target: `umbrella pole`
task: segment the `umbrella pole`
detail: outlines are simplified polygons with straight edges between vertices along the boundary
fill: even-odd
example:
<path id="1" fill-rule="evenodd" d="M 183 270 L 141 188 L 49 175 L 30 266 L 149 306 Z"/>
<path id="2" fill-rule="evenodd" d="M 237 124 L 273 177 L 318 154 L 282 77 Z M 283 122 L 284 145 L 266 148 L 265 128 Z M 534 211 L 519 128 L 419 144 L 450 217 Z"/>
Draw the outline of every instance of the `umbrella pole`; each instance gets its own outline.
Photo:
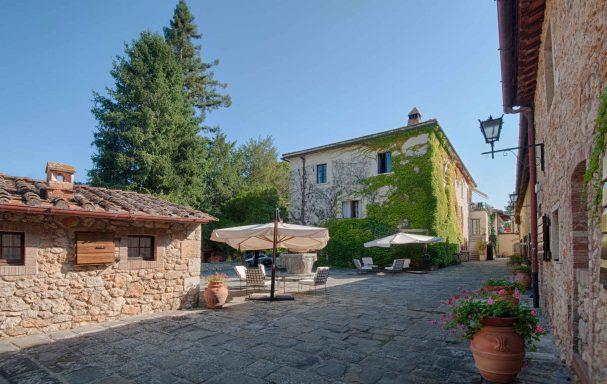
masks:
<path id="1" fill-rule="evenodd" d="M 273 245 L 272 260 L 271 283 L 271 290 L 270 299 L 274 299 L 275 291 L 275 278 L 276 266 L 277 240 L 277 235 L 279 215 L 279 210 L 277 207 L 275 213 L 274 228 Z"/>

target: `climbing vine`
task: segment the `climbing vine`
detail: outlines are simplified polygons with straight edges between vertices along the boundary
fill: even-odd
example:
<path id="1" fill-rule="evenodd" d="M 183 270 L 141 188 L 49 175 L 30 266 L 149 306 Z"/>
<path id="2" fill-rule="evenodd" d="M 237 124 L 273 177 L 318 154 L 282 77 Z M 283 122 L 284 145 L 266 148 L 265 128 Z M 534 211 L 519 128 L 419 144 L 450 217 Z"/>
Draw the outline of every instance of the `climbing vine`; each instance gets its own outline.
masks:
<path id="1" fill-rule="evenodd" d="M 324 224 L 329 228 L 332 237 L 327 249 L 332 264 L 343 266 L 351 265 L 351 259 L 368 255 L 373 256 L 376 264 L 387 265 L 397 256 L 418 259 L 421 254 L 421 247 L 417 246 L 397 247 L 389 249 L 364 249 L 362 244 L 367 241 L 394 233 L 406 218 L 409 228 L 427 229 L 431 235 L 435 235 L 445 238 L 447 243 L 430 246 L 429 251 L 434 265 L 445 266 L 455 262 L 452 256 L 457 243 L 463 243 L 463 235 L 459 227 L 459 218 L 454 187 L 455 173 L 451 154 L 447 152 L 448 145 L 442 131 L 435 125 L 427 127 L 371 139 L 360 144 L 358 150 L 362 153 L 374 154 L 382 151 L 392 151 L 392 173 L 369 176 L 359 181 L 363 187 L 357 193 L 368 200 L 366 219 L 330 220 Z"/>
<path id="2" fill-rule="evenodd" d="M 584 177 L 586 190 L 594 192 L 594 198 L 591 204 L 592 211 L 595 217 L 597 217 L 601 203 L 602 197 L 602 191 L 601 174 L 602 168 L 601 159 L 607 147 L 607 86 L 603 91 L 600 97 L 600 104 L 595 127 L 595 137 L 593 146 Z"/>

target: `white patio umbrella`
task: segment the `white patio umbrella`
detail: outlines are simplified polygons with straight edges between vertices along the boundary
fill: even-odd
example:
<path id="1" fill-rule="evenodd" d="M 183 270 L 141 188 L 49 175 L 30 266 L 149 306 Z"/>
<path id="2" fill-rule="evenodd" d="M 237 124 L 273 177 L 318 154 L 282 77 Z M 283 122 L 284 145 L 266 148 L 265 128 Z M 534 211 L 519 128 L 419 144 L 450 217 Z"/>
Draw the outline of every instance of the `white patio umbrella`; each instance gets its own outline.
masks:
<path id="1" fill-rule="evenodd" d="M 273 249 L 272 260 L 271 290 L 270 299 L 275 300 L 275 267 L 277 248 L 286 248 L 291 250 L 300 251 L 320 250 L 327 245 L 329 238 L 329 234 L 327 228 L 314 227 L 291 224 L 287 224 L 280 221 L 279 210 L 276 208 L 275 219 L 273 223 L 260 224 L 218 229 L 213 231 L 210 240 L 218 242 L 223 242 L 240 251 L 255 250 Z"/>
<path id="2" fill-rule="evenodd" d="M 408 233 L 402 232 L 378 239 L 364 243 L 364 247 L 381 247 L 388 248 L 393 245 L 414 244 L 430 244 L 444 241 L 442 238 Z"/>

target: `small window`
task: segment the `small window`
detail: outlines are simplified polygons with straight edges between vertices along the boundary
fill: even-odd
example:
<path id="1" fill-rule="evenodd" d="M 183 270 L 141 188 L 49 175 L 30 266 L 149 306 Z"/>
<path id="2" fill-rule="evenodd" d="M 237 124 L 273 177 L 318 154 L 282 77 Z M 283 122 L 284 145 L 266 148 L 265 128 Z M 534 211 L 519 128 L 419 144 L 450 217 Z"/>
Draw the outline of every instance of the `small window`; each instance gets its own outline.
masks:
<path id="1" fill-rule="evenodd" d="M 327 164 L 320 164 L 316 166 L 316 172 L 317 170 L 316 176 L 316 180 L 317 184 L 323 184 L 327 182 Z"/>
<path id="2" fill-rule="evenodd" d="M 550 244 L 550 250 L 553 261 L 559 261 L 560 257 L 559 250 L 559 217 L 558 210 L 555 210 L 552 215 L 550 222 L 550 236 L 549 240 Z"/>
<path id="3" fill-rule="evenodd" d="M 480 235 L 480 219 L 471 219 L 472 235 Z"/>
<path id="4" fill-rule="evenodd" d="M 146 260 L 154 260 L 154 236 L 128 236 L 128 257 Z"/>
<path id="5" fill-rule="evenodd" d="M 378 153 L 377 162 L 378 160 L 378 174 L 383 174 L 392 172 L 392 167 L 391 152 L 384 152 L 382 153 Z"/>
<path id="6" fill-rule="evenodd" d="M 0 232 L 0 264 L 17 264 L 21 265 L 24 264 L 25 245 L 24 244 L 24 233 L 14 232 Z"/>
<path id="7" fill-rule="evenodd" d="M 342 202 L 342 217 L 345 218 L 359 218 L 360 216 L 360 201 L 356 200 L 352 200 L 354 201 L 346 201 Z"/>

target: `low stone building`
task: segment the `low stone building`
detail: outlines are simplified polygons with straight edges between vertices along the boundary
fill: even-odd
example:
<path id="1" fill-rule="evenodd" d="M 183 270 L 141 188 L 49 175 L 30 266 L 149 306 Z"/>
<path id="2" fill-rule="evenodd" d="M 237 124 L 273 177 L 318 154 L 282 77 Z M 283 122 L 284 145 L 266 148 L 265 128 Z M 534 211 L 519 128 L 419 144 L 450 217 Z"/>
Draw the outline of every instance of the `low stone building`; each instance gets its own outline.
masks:
<path id="1" fill-rule="evenodd" d="M 406 126 L 365 136 L 284 154 L 282 158 L 290 163 L 290 192 L 289 217 L 292 222 L 303 224 L 322 224 L 331 219 L 352 219 L 378 217 L 392 226 L 395 232 L 402 223 L 406 227 L 426 230 L 430 233 L 443 237 L 465 249 L 468 241 L 469 210 L 472 192 L 478 187 L 472 177 L 436 119 L 423 120 L 416 107 L 409 113 Z"/>
<path id="2" fill-rule="evenodd" d="M 607 383 L 607 211 L 607 163 L 605 159 L 607 124 L 607 2 L 603 0 L 572 1 L 568 0 L 498 0 L 498 11 L 504 113 L 520 113 L 518 162 L 516 182 L 517 201 L 515 207 L 516 218 L 520 225 L 522 251 L 536 260 L 540 304 L 549 320 L 565 361 L 572 366 L 583 383 Z M 603 200 L 598 199 L 602 187 Z"/>
<path id="3" fill-rule="evenodd" d="M 52 163 L 47 163 L 47 180 L 43 181 L 0 174 L 0 337 L 13 336 L 70 328 L 85 324 L 117 319 L 127 316 L 194 306 L 198 300 L 201 266 L 201 224 L 215 220 L 212 216 L 186 207 L 170 203 L 150 195 L 73 184 L 73 167 Z"/>

